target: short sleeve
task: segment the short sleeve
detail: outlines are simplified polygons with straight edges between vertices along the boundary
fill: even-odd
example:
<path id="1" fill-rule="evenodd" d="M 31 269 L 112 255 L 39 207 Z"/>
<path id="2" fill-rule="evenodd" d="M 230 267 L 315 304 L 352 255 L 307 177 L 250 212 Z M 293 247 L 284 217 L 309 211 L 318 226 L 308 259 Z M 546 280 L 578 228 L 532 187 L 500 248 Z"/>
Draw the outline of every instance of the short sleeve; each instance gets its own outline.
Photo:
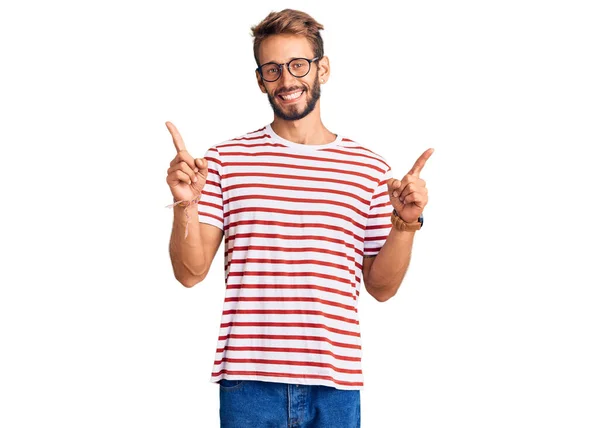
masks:
<path id="1" fill-rule="evenodd" d="M 389 196 L 387 184 L 388 180 L 393 177 L 391 167 L 385 173 L 374 192 L 371 199 L 365 234 L 364 247 L 364 256 L 371 256 L 376 255 L 384 244 L 390 232 L 392 226 L 390 218 L 393 210 Z"/>
<path id="2" fill-rule="evenodd" d="M 222 164 L 220 159 L 220 155 L 217 148 L 214 146 L 207 150 L 204 156 L 208 163 L 208 173 L 206 182 L 201 194 L 200 200 L 198 206 L 199 222 L 214 225 L 222 230 L 224 229 L 223 212 L 223 202 L 221 182 L 221 178 Z"/>

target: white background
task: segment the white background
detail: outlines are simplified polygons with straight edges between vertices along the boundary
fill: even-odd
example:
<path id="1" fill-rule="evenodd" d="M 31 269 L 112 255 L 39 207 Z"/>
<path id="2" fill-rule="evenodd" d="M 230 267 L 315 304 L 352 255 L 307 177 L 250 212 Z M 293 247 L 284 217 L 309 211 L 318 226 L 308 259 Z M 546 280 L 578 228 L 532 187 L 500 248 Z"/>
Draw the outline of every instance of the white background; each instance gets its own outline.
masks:
<path id="1" fill-rule="evenodd" d="M 2 202 L 0 292 L 0 427 L 218 427 L 218 385 L 209 383 L 224 296 L 221 246 L 208 279 L 189 290 L 174 280 L 168 254 L 172 217 L 166 171 L 176 151 L 164 122 L 170 120 L 179 128 L 191 153 L 199 158 L 210 145 L 261 127 L 273 120 L 269 104 L 255 83 L 250 28 L 272 11 L 289 7 L 304 10 L 324 25 L 325 51 L 331 62 L 331 77 L 321 92 L 324 125 L 384 155 L 400 179 L 425 149 L 436 148 L 422 173 L 430 192 L 424 226 L 415 239 L 412 264 L 396 297 L 382 304 L 363 292 L 359 304 L 363 343 L 365 386 L 362 396 L 362 427 L 600 427 L 599 252 L 597 147 L 600 142 L 600 16 L 592 1 L 419 1 L 383 2 L 267 1 L 204 3 L 197 1 L 120 1 L 3 2 L 0 8 L 0 121 Z"/>

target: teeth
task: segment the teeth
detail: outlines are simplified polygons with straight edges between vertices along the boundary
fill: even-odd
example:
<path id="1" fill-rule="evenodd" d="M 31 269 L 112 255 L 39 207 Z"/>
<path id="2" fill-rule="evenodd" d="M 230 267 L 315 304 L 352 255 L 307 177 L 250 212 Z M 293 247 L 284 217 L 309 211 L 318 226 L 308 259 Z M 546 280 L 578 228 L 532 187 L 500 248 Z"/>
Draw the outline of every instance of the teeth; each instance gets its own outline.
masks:
<path id="1" fill-rule="evenodd" d="M 302 93 L 302 91 L 301 91 L 288 95 L 282 95 L 282 98 L 286 99 L 284 100 L 288 100 L 297 99 Z"/>

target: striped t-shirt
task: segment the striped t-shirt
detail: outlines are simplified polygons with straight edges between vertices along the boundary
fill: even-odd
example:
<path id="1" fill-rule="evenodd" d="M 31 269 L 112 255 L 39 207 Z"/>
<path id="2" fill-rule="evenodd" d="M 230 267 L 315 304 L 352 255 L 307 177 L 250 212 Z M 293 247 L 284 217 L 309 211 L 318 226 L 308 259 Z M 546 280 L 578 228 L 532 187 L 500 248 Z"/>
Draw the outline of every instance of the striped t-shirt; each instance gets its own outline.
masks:
<path id="1" fill-rule="evenodd" d="M 361 339 L 357 305 L 361 283 L 363 256 L 376 255 L 385 242 L 391 227 L 390 217 L 392 209 L 387 189 L 387 180 L 392 177 L 391 168 L 382 157 L 353 141 L 338 135 L 335 141 L 321 145 L 304 145 L 282 139 L 269 126 L 210 147 L 204 156 L 208 162 L 208 174 L 199 205 L 199 221 L 221 228 L 224 233 L 225 296 L 215 359 L 210 381 L 217 382 L 222 379 L 254 380 L 309 385 L 324 385 L 346 390 L 363 390 Z"/>

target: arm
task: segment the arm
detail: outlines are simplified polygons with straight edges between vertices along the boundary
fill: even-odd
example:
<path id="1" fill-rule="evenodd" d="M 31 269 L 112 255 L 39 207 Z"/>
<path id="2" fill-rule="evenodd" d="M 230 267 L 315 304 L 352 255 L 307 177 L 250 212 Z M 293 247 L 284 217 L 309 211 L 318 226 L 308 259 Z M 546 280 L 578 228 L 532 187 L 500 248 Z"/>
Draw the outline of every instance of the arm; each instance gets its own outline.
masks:
<path id="1" fill-rule="evenodd" d="M 188 237 L 184 238 L 187 219 L 184 208 L 178 205 L 174 206 L 174 220 L 169 249 L 171 261 L 176 279 L 185 286 L 189 288 L 202 281 L 206 276 L 222 240 L 223 231 L 215 226 L 198 222 L 198 204 L 192 204 L 187 208 L 190 219 L 188 225 Z"/>
<path id="2" fill-rule="evenodd" d="M 404 227 L 397 228 L 395 223 L 375 258 L 363 258 L 363 276 L 366 289 L 376 300 L 383 302 L 394 296 L 398 290 L 409 266 L 415 230 L 404 230 Z M 411 170 L 400 180 L 390 178 L 387 183 L 390 202 L 395 212 L 394 215 L 408 223 L 416 222 L 423 211 L 428 202 L 428 192 L 424 181 L 420 177 L 420 173 L 427 160 L 433 154 L 433 149 L 427 149 L 418 159 Z M 397 223 L 397 218 L 392 222 Z"/>
<path id="3" fill-rule="evenodd" d="M 363 276 L 366 289 L 377 301 L 383 302 L 394 296 L 397 292 L 407 271 L 410 261 L 413 242 L 415 232 L 403 231 L 399 231 L 393 226 L 383 246 L 377 255 L 373 257 L 365 257 L 363 260 Z"/>
<path id="4" fill-rule="evenodd" d="M 187 201 L 188 206 L 174 205 L 174 222 L 169 247 L 170 256 L 175 276 L 178 281 L 188 288 L 193 286 L 203 280 L 208 272 L 223 236 L 222 228 L 199 222 L 198 204 L 194 202 L 199 199 L 209 176 L 209 164 L 207 158 L 194 159 L 189 153 L 177 128 L 170 122 L 165 123 L 173 139 L 177 154 L 170 164 L 166 180 L 176 201 Z"/>

